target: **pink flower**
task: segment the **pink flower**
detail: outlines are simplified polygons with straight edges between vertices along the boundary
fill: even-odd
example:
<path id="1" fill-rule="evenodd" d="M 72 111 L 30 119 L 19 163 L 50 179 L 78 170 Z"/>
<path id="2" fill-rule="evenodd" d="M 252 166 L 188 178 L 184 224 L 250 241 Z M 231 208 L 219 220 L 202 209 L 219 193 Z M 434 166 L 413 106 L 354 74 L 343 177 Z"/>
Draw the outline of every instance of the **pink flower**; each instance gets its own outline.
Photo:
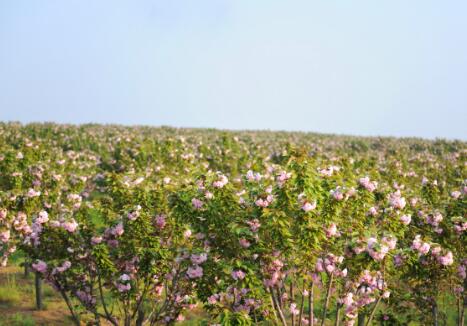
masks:
<path id="1" fill-rule="evenodd" d="M 406 202 L 405 198 L 402 197 L 400 192 L 398 189 L 397 191 L 391 194 L 390 193 L 389 200 L 390 206 L 396 209 L 402 209 L 406 206 Z"/>
<path id="2" fill-rule="evenodd" d="M 296 303 L 291 303 L 290 306 L 290 310 L 291 314 L 295 316 L 299 314 L 300 312 L 299 308 L 298 310 L 297 307 Z"/>
<path id="3" fill-rule="evenodd" d="M 256 206 L 264 208 L 268 206 L 269 206 L 270 202 L 267 200 L 265 200 L 261 198 L 260 198 L 255 201 Z"/>
<path id="4" fill-rule="evenodd" d="M 245 222 L 250 226 L 250 230 L 253 232 L 257 232 L 259 229 L 261 225 L 257 219 L 255 219 L 253 220 Z"/>
<path id="5" fill-rule="evenodd" d="M 131 285 L 130 283 L 126 284 L 125 284 L 118 283 L 117 286 L 118 291 L 122 293 L 123 292 L 127 292 L 131 290 Z"/>
<path id="6" fill-rule="evenodd" d="M 306 201 L 302 206 L 301 209 L 306 212 L 310 211 L 315 209 L 317 205 L 316 201 L 312 203 Z"/>
<path id="7" fill-rule="evenodd" d="M 354 302 L 353 297 L 353 293 L 347 293 L 345 297 L 342 300 L 341 298 L 341 303 L 346 306 L 348 307 L 352 305 Z"/>
<path id="8" fill-rule="evenodd" d="M 250 247 L 251 243 L 246 239 L 245 238 L 241 238 L 239 241 L 240 245 L 244 248 L 246 248 Z"/>
<path id="9" fill-rule="evenodd" d="M 196 266 L 189 267 L 187 271 L 187 274 L 190 279 L 192 279 L 199 278 L 203 276 L 203 270 L 201 266 L 195 265 Z"/>
<path id="10" fill-rule="evenodd" d="M 337 231 L 337 227 L 335 223 L 332 223 L 326 230 L 325 228 L 326 236 L 329 237 L 339 236 L 339 232 Z"/>
<path id="11" fill-rule="evenodd" d="M 451 193 L 451 197 L 455 199 L 461 198 L 460 197 L 462 193 L 459 191 L 454 191 L 452 192 Z"/>
<path id="12" fill-rule="evenodd" d="M 193 198 L 192 200 L 192 204 L 195 209 L 201 209 L 202 205 L 203 207 L 203 202 L 200 200 L 196 198 Z"/>
<path id="13" fill-rule="evenodd" d="M 78 227 L 78 223 L 72 218 L 70 221 L 64 222 L 61 224 L 62 228 L 63 228 L 69 232 L 72 233 L 76 231 Z"/>
<path id="14" fill-rule="evenodd" d="M 426 254 L 428 253 L 430 249 L 430 245 L 427 243 L 423 243 L 418 250 L 421 254 Z"/>
<path id="15" fill-rule="evenodd" d="M 161 229 L 163 229 L 165 227 L 166 223 L 166 219 L 165 215 L 158 215 L 156 218 L 156 226 Z"/>
<path id="16" fill-rule="evenodd" d="M 453 255 L 451 251 L 449 251 L 446 255 L 438 257 L 438 261 L 441 265 L 446 266 L 452 265 L 454 261 L 453 259 Z"/>
<path id="17" fill-rule="evenodd" d="M 122 221 L 112 228 L 111 233 L 112 234 L 115 236 L 120 236 L 124 233 L 124 229 Z"/>
<path id="18" fill-rule="evenodd" d="M 369 177 L 359 178 L 359 184 L 363 187 L 368 191 L 373 192 L 375 189 L 376 191 L 377 183 L 378 182 L 372 182 Z"/>
<path id="19" fill-rule="evenodd" d="M 40 211 L 35 221 L 37 223 L 43 224 L 49 221 L 48 214 L 46 211 Z"/>
<path id="20" fill-rule="evenodd" d="M 9 241 L 10 237 L 10 230 L 4 230 L 6 231 L 0 232 L 0 241 L 4 243 L 7 243 Z"/>
<path id="21" fill-rule="evenodd" d="M 331 194 L 334 199 L 338 201 L 342 200 L 344 197 L 344 196 L 339 187 L 338 186 L 335 190 L 331 190 Z"/>
<path id="22" fill-rule="evenodd" d="M 37 262 L 32 264 L 32 268 L 38 272 L 43 274 L 44 273 L 47 271 L 47 265 L 44 261 L 40 260 L 37 260 Z"/>
<path id="23" fill-rule="evenodd" d="M 199 264 L 204 263 L 207 259 L 207 255 L 206 253 L 205 253 L 198 254 L 192 254 L 191 256 L 191 260 L 193 264 Z"/>
<path id="24" fill-rule="evenodd" d="M 244 279 L 245 275 L 246 275 L 243 271 L 239 270 L 234 270 L 231 274 L 233 279 L 236 280 L 240 280 Z"/>
<path id="25" fill-rule="evenodd" d="M 373 217 L 377 215 L 378 214 L 378 210 L 377 208 L 373 206 L 373 207 L 370 208 L 367 213 L 369 216 L 373 216 Z"/>
<path id="26" fill-rule="evenodd" d="M 103 239 L 101 236 L 93 236 L 91 239 L 91 244 L 96 245 L 101 243 Z"/>
<path id="27" fill-rule="evenodd" d="M 405 225 L 406 225 L 410 224 L 411 220 L 411 216 L 409 215 L 403 215 L 398 219 Z"/>

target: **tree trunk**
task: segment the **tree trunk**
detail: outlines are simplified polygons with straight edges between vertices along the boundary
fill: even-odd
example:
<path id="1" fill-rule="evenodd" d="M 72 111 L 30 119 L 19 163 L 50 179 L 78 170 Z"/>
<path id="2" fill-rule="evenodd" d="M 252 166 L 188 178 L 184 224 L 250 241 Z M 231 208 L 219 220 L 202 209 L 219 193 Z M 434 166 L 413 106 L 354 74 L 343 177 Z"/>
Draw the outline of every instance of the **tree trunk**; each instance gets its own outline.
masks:
<path id="1" fill-rule="evenodd" d="M 362 312 L 358 314 L 358 318 L 357 325 L 360 326 L 364 326 L 365 324 L 365 313 Z"/>
<path id="2" fill-rule="evenodd" d="M 310 326 L 314 326 L 314 285 L 315 284 L 311 283 L 311 287 L 309 293 L 308 299 L 309 307 L 309 324 Z"/>
<path id="3" fill-rule="evenodd" d="M 339 326 L 340 322 L 340 313 L 342 305 L 339 303 L 337 303 L 336 307 L 336 311 L 335 324 L 333 325 L 338 326 Z"/>
<path id="4" fill-rule="evenodd" d="M 42 294 L 42 281 L 39 272 L 35 272 L 35 288 L 36 304 L 36 308 L 37 310 L 41 310 L 43 309 Z"/>
<path id="5" fill-rule="evenodd" d="M 331 294 L 332 285 L 334 276 L 334 273 L 331 273 L 328 285 L 328 287 L 325 300 L 322 317 L 321 326 L 324 326 L 326 318 L 327 309 L 328 307 Z"/>
<path id="6" fill-rule="evenodd" d="M 432 308 L 432 312 L 433 324 L 434 326 L 438 326 L 438 309 L 437 304 L 435 299 L 433 299 Z"/>

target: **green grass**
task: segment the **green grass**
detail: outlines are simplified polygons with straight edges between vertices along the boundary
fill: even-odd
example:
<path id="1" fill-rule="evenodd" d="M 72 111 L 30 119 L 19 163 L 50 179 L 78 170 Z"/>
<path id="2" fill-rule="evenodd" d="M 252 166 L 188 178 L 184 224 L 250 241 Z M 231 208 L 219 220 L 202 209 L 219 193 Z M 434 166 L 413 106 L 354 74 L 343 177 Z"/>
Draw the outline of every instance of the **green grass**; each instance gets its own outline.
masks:
<path id="1" fill-rule="evenodd" d="M 7 278 L 5 283 L 1 285 L 0 286 L 0 304 L 7 306 L 13 306 L 17 304 L 21 301 L 21 292 L 16 282 L 16 280 L 15 275 L 7 275 Z"/>
<path id="2" fill-rule="evenodd" d="M 0 321 L 0 326 L 32 326 L 36 325 L 34 320 L 31 316 L 26 314 L 16 313 L 16 314 L 12 316 L 6 320 Z"/>

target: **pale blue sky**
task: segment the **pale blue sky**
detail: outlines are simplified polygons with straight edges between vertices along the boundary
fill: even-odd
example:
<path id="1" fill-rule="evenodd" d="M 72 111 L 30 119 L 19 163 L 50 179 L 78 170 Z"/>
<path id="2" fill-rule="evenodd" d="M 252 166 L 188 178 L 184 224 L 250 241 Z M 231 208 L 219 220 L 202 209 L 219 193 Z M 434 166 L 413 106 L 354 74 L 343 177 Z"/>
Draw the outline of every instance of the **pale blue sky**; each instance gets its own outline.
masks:
<path id="1" fill-rule="evenodd" d="M 382 135 L 434 137 L 467 139 L 467 1 L 412 0 L 394 1 L 353 1 L 193 0 L 138 1 L 96 0 L 0 0 L 0 120 L 45 121 L 80 123 L 91 122 L 225 128 L 232 129 L 282 129 L 365 135 Z"/>

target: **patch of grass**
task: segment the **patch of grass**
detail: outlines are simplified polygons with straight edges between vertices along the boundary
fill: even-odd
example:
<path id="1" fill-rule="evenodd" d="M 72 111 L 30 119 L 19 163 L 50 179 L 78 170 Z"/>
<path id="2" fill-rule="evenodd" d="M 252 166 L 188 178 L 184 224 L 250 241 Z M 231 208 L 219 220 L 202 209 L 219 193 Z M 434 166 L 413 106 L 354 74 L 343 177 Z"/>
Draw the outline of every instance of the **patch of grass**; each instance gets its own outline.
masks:
<path id="1" fill-rule="evenodd" d="M 0 304 L 8 306 L 12 306 L 18 304 L 21 300 L 21 294 L 20 290 L 17 285 L 15 275 L 11 275 L 7 274 L 7 279 L 5 283 L 1 285 L 0 286 Z"/>
<path id="2" fill-rule="evenodd" d="M 18 326 L 34 326 L 35 324 L 35 322 L 33 318 L 29 315 L 18 313 L 14 314 L 9 321 L 9 325 Z"/>

